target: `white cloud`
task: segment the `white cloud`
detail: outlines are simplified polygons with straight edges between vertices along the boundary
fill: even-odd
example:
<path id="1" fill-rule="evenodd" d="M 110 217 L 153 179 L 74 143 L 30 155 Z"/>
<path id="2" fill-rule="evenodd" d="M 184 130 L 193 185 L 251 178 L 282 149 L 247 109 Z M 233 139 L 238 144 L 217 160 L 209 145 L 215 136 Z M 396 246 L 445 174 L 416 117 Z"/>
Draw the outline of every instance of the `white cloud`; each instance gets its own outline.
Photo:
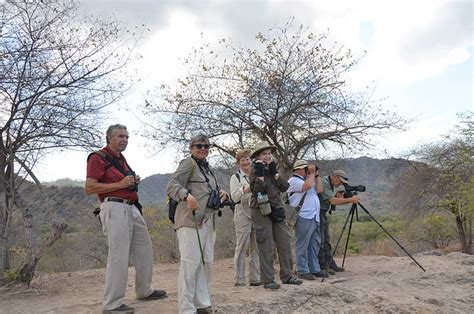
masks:
<path id="1" fill-rule="evenodd" d="M 232 38 L 233 42 L 247 45 L 254 42 L 254 34 L 274 26 L 282 26 L 294 15 L 296 25 L 302 23 L 320 32 L 330 29 L 330 38 L 359 54 L 365 49 L 369 53 L 349 78 L 355 87 L 364 86 L 375 80 L 379 86 L 393 91 L 398 90 L 397 99 L 410 105 L 410 99 L 402 99 L 403 87 L 443 73 L 449 66 L 463 63 L 470 58 L 473 44 L 473 34 L 472 1 L 421 0 L 411 1 L 340 0 L 336 1 L 282 1 L 278 0 L 258 1 L 200 1 L 166 2 L 142 1 L 138 2 L 94 1 L 87 0 L 89 11 L 100 8 L 101 14 L 114 13 L 119 21 L 123 15 L 127 23 L 139 25 L 145 22 L 152 30 L 143 45 L 137 48 L 144 58 L 132 65 L 143 80 L 136 88 L 135 93 L 123 100 L 126 110 L 116 113 L 112 120 L 126 124 L 133 135 L 130 146 L 126 153 L 136 170 L 144 176 L 159 172 L 169 172 L 176 166 L 170 150 L 152 157 L 143 147 L 146 140 L 136 137 L 142 125 L 130 113 L 137 112 L 136 116 L 140 117 L 135 104 L 144 102 L 144 93 L 162 83 L 171 82 L 184 75 L 186 70 L 180 59 L 188 56 L 192 49 L 206 42 L 214 42 L 219 38 Z M 377 145 L 387 149 L 392 154 L 445 133 L 455 122 L 445 117 L 423 116 L 408 132 L 389 135 Z M 85 154 L 71 153 L 58 153 L 48 158 L 40 169 L 41 177 L 48 180 L 63 177 L 83 178 L 85 174 Z M 71 168 L 70 162 L 62 163 L 65 159 L 84 166 Z M 141 6 L 137 13 L 132 10 L 133 6 Z"/>

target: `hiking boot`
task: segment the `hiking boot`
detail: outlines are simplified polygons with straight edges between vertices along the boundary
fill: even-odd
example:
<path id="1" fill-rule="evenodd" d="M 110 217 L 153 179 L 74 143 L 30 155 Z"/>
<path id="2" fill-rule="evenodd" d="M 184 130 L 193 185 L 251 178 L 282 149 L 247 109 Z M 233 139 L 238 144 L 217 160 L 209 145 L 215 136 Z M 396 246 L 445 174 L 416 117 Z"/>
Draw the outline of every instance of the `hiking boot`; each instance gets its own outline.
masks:
<path id="1" fill-rule="evenodd" d="M 213 313 L 212 308 L 213 307 L 209 306 L 205 308 L 198 308 L 196 312 L 198 314 L 202 314 Z M 214 312 L 216 312 L 215 310 Z"/>
<path id="2" fill-rule="evenodd" d="M 251 283 L 248 285 L 253 286 L 261 286 L 264 284 L 261 282 L 253 282 L 255 283 Z"/>
<path id="3" fill-rule="evenodd" d="M 297 277 L 305 280 L 316 280 L 316 276 L 315 278 L 311 273 L 300 273 L 302 274 L 298 274 Z"/>
<path id="4" fill-rule="evenodd" d="M 130 307 L 124 304 L 122 304 L 122 305 L 114 309 L 110 310 L 103 310 L 102 312 L 103 314 L 116 313 L 134 313 L 134 308 L 132 307 Z"/>
<path id="5" fill-rule="evenodd" d="M 330 275 L 334 275 L 337 273 L 335 271 L 330 268 L 326 268 L 324 271 Z"/>
<path id="6" fill-rule="evenodd" d="M 276 290 L 280 288 L 280 285 L 274 281 L 270 281 L 272 282 L 266 283 L 264 284 L 264 288 L 267 289 L 272 290 Z"/>
<path id="7" fill-rule="evenodd" d="M 283 282 L 284 284 L 299 285 L 303 283 L 304 282 L 296 277 L 292 276 L 290 276 L 288 280 L 285 282 Z"/>
<path id="8" fill-rule="evenodd" d="M 316 273 L 312 273 L 313 276 L 320 278 L 325 278 L 329 277 L 329 275 L 326 271 L 322 270 Z"/>
<path id="9" fill-rule="evenodd" d="M 337 266 L 334 262 L 334 264 L 331 264 L 329 268 L 334 271 L 337 272 L 343 272 L 346 270 L 342 267 Z"/>
<path id="10" fill-rule="evenodd" d="M 147 301 L 152 300 L 162 299 L 167 297 L 166 291 L 162 290 L 155 290 L 148 296 L 143 298 L 139 298 L 139 300 Z"/>
<path id="11" fill-rule="evenodd" d="M 234 283 L 234 286 L 237 287 L 244 287 L 247 285 L 244 283 Z"/>

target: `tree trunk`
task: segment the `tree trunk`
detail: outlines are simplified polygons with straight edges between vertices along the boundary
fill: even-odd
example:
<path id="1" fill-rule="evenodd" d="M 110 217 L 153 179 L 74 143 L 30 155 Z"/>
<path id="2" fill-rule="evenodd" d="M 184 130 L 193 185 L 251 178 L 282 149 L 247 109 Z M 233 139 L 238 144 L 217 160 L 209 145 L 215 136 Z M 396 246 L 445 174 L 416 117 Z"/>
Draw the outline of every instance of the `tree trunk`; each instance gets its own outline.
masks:
<path id="1" fill-rule="evenodd" d="M 464 220 L 464 230 L 468 231 L 467 232 L 466 237 L 466 251 L 465 253 L 473 255 L 472 248 L 472 224 L 472 218 L 470 217 L 465 217 Z"/>
<path id="2" fill-rule="evenodd" d="M 0 205 L 0 282 L 4 275 L 5 271 L 10 270 L 9 249 L 9 233 L 11 222 L 11 215 L 9 210 L 5 206 Z"/>
<path id="3" fill-rule="evenodd" d="M 17 190 L 15 197 L 15 203 L 22 213 L 23 214 L 24 224 L 27 246 L 27 256 L 23 265 L 20 267 L 19 276 L 20 281 L 30 284 L 33 277 L 38 262 L 48 248 L 52 246 L 61 236 L 64 231 L 67 227 L 67 225 L 64 219 L 57 216 L 53 217 L 51 233 L 41 246 L 39 250 L 37 250 L 36 235 L 33 228 L 33 216 L 29 208 L 23 200 L 18 191 Z"/>
<path id="4" fill-rule="evenodd" d="M 33 225 L 34 225 L 33 216 L 30 209 L 23 200 L 20 194 L 20 192 L 16 191 L 15 196 L 15 204 L 21 212 L 23 217 L 25 237 L 27 252 L 25 262 L 27 264 L 33 264 L 35 254 L 37 250 L 37 246 L 36 235 Z"/>
<path id="5" fill-rule="evenodd" d="M 9 254 L 8 256 L 9 246 L 8 230 L 9 222 L 3 221 L 1 221 L 0 224 L 0 279 L 5 271 L 10 269 Z"/>
<path id="6" fill-rule="evenodd" d="M 461 244 L 461 249 L 462 253 L 466 253 L 469 254 L 471 253 L 467 253 L 470 251 L 468 245 L 466 237 L 465 229 L 464 228 L 463 219 L 459 213 L 460 212 L 456 212 L 455 214 L 456 220 L 456 224 L 460 240 Z"/>
<path id="7" fill-rule="evenodd" d="M 41 246 L 39 250 L 33 255 L 31 260 L 24 263 L 20 269 L 19 274 L 20 280 L 25 283 L 30 284 L 33 277 L 38 262 L 41 258 L 46 252 L 48 248 L 52 246 L 61 236 L 64 231 L 68 226 L 65 222 L 65 219 L 57 218 L 53 219 L 52 226 L 52 230 L 48 237 Z"/>

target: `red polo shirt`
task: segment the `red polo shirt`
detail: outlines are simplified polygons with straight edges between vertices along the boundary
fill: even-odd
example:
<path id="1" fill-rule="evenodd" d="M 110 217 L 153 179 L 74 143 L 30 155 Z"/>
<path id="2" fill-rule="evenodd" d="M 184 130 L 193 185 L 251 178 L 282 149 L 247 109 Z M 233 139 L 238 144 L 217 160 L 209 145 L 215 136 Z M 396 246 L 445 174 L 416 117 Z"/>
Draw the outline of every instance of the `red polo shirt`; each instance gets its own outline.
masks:
<path id="1" fill-rule="evenodd" d="M 87 163 L 87 178 L 92 178 L 97 180 L 101 183 L 115 183 L 120 181 L 125 177 L 122 173 L 112 165 L 108 165 L 108 162 L 103 159 L 102 157 L 97 154 L 93 154 L 89 159 Z M 134 191 L 128 191 L 126 188 L 102 194 L 98 194 L 99 198 L 102 203 L 105 197 L 116 197 L 131 200 L 137 200 L 139 195 Z M 126 163 L 125 157 L 121 153 L 118 155 L 112 151 L 107 147 L 100 150 L 116 159 L 125 171 L 128 172 L 129 169 Z"/>

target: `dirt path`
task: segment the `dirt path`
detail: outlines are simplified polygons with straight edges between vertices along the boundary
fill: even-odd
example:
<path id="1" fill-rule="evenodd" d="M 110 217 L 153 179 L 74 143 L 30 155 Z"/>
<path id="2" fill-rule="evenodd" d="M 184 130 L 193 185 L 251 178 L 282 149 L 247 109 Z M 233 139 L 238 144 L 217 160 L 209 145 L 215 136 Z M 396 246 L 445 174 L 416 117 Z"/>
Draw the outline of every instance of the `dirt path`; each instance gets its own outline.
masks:
<path id="1" fill-rule="evenodd" d="M 375 256 L 349 257 L 346 261 L 346 272 L 331 276 L 325 283 L 305 281 L 301 286 L 291 286 L 283 285 L 279 291 L 267 291 L 260 287 L 247 287 L 235 288 L 232 283 L 233 273 L 231 259 L 219 260 L 214 264 L 213 291 L 214 302 L 220 313 L 266 313 L 278 311 L 282 313 L 324 312 L 328 311 L 362 313 L 373 312 L 472 313 L 474 309 L 474 256 L 458 253 L 443 255 L 437 252 L 428 252 L 414 256 L 425 268 L 427 272 L 423 272 L 407 257 L 391 257 Z M 0 289 L 0 313 L 100 313 L 104 278 L 104 269 L 46 275 L 39 275 L 34 281 L 31 289 L 18 288 Z M 134 272 L 132 267 L 129 271 L 129 284 L 125 302 L 136 308 L 136 313 L 177 313 L 177 298 L 176 281 L 179 264 L 156 264 L 154 274 L 154 287 L 168 290 L 169 298 L 162 300 L 145 302 L 134 300 Z"/>

